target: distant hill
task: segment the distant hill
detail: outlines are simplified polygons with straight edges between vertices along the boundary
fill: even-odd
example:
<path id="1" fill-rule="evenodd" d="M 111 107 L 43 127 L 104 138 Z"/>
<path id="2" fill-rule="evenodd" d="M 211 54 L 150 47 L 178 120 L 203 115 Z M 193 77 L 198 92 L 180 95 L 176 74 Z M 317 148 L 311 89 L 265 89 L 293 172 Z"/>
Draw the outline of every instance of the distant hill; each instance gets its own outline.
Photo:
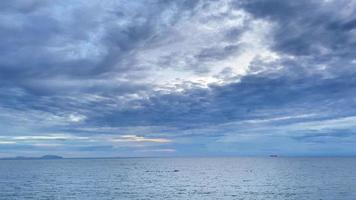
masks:
<path id="1" fill-rule="evenodd" d="M 55 155 L 45 155 L 41 157 L 39 158 L 41 159 L 63 159 L 63 157 Z"/>
<path id="2" fill-rule="evenodd" d="M 12 157 L 4 158 L 0 158 L 0 160 L 50 160 L 59 159 L 63 159 L 63 157 L 55 155 L 43 155 L 45 156 L 37 157 L 26 157 L 22 156 Z"/>

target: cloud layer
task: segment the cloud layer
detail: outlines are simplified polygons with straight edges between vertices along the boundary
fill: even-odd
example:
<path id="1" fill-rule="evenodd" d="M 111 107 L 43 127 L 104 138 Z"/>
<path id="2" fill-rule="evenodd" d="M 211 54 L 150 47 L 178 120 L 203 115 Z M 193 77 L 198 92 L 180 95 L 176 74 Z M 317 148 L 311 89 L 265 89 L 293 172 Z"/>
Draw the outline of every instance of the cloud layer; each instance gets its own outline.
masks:
<path id="1" fill-rule="evenodd" d="M 356 149 L 353 145 L 356 135 L 354 131 L 356 99 L 356 3 L 350 0 L 284 1 L 280 0 L 166 1 L 157 0 L 117 1 L 76 0 L 71 3 L 47 1 L 4 0 L 0 4 L 0 140 L 0 156 L 23 155 L 40 155 L 49 151 L 66 156 L 134 156 L 157 155 L 263 155 L 274 154 L 297 155 L 355 155 Z"/>

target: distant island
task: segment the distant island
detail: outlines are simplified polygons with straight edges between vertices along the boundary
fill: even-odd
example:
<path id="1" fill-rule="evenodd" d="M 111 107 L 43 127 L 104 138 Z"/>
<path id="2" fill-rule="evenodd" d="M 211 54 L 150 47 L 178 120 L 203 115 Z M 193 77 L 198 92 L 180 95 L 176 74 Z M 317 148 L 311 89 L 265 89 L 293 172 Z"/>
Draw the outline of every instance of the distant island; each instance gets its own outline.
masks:
<path id="1" fill-rule="evenodd" d="M 0 160 L 48 160 L 63 159 L 63 157 L 55 155 L 43 155 L 45 156 L 37 157 L 28 157 L 20 156 L 14 157 L 0 158 Z"/>

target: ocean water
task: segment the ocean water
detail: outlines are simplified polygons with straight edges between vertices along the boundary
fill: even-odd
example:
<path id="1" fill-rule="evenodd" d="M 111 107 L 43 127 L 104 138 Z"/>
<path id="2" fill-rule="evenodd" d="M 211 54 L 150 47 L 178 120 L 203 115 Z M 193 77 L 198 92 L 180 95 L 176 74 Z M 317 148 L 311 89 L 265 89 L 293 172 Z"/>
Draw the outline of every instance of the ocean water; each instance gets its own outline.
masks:
<path id="1" fill-rule="evenodd" d="M 0 200 L 22 199 L 49 200 L 63 199 L 86 200 L 115 199 L 119 200 L 132 199 L 152 199 L 156 200 L 177 199 L 237 199 L 256 200 L 260 199 L 287 200 L 291 199 L 300 200 L 349 200 L 356 199 L 356 158 L 131 158 L 127 159 L 74 159 L 52 160 L 0 160 Z"/>

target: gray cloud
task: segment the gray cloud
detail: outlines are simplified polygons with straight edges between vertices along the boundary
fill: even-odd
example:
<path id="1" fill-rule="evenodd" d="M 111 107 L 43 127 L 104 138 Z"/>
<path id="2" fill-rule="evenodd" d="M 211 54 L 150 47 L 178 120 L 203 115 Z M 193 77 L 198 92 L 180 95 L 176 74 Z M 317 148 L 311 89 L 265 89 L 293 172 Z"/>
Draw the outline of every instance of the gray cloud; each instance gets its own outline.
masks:
<path id="1" fill-rule="evenodd" d="M 340 128 L 343 121 L 332 123 L 333 128 L 315 132 L 297 124 L 318 121 L 327 124 L 328 120 L 355 116 L 355 80 L 356 4 L 351 1 L 256 1 L 173 1 L 149 0 L 112 2 L 91 0 L 85 1 L 76 0 L 71 3 L 42 1 L 4 1 L 0 3 L 0 83 L 0 136 L 13 137 L 18 136 L 45 135 L 51 132 L 61 132 L 71 135 L 94 138 L 103 135 L 135 135 L 139 138 L 167 138 L 171 143 L 152 149 L 140 149 L 136 152 L 158 152 L 162 148 L 178 154 L 203 153 L 215 154 L 214 150 L 223 149 L 240 137 L 244 140 L 241 148 L 248 151 L 248 145 L 260 144 L 266 149 L 270 146 L 282 141 L 287 144 L 277 151 L 289 152 L 288 143 L 295 145 L 299 151 L 305 153 L 300 145 L 307 141 L 324 141 L 333 147 L 343 141 L 334 138 L 354 138 L 350 126 Z M 57 148 L 62 154 L 69 144 L 75 152 L 129 152 L 137 147 L 120 147 L 99 143 L 87 145 L 76 141 Z M 286 133 L 277 127 L 284 127 L 292 132 Z M 24 149 L 37 148 L 25 145 Z M 270 140 L 269 144 L 261 142 L 263 140 Z M 42 144 L 41 148 L 51 148 Z"/>
<path id="2" fill-rule="evenodd" d="M 345 58 L 345 56 L 350 56 L 354 54 L 355 50 L 355 40 L 354 35 L 355 23 L 355 7 L 354 2 L 345 0 L 346 1 L 300 1 L 292 2 L 276 0 L 270 1 L 263 1 L 257 0 L 255 1 L 236 1 L 234 6 L 242 7 L 256 17 L 266 19 L 276 24 L 274 31 L 274 49 L 283 53 L 287 53 L 299 56 L 306 56 L 311 55 L 328 57 L 333 56 Z"/>

